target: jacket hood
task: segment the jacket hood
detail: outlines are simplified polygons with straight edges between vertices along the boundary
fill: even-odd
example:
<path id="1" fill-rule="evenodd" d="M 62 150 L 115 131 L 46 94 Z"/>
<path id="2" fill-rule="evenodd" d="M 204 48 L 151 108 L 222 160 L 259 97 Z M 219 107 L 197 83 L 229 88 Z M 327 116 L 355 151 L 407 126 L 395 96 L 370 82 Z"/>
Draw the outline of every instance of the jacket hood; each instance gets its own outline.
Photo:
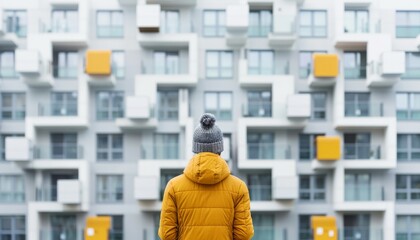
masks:
<path id="1" fill-rule="evenodd" d="M 209 152 L 204 152 L 194 155 L 193 158 L 189 162 L 184 171 L 185 176 L 192 181 L 201 184 L 212 185 L 220 182 L 230 175 L 230 171 L 228 166 L 225 160 L 223 159 L 217 154 Z"/>

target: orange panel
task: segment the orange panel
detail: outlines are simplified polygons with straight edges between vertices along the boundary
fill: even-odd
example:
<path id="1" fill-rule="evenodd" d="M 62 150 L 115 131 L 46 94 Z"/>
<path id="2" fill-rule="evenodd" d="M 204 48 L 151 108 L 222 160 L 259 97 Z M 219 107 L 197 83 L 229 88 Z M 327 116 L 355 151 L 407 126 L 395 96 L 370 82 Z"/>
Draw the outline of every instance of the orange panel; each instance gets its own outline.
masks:
<path id="1" fill-rule="evenodd" d="M 337 136 L 319 136 L 316 138 L 317 150 L 317 159 L 319 160 L 332 161 L 340 159 L 341 155 L 340 138 Z"/>
<path id="2" fill-rule="evenodd" d="M 337 240 L 338 238 L 337 233 L 336 218 L 332 216 L 313 216 L 311 219 L 311 225 L 313 232 L 314 240 Z"/>
<path id="3" fill-rule="evenodd" d="M 107 50 L 88 50 L 86 53 L 86 62 L 85 71 L 87 74 L 96 75 L 110 75 L 111 73 L 111 51 Z"/>
<path id="4" fill-rule="evenodd" d="M 98 217 L 94 216 L 96 217 L 88 217 L 86 221 L 85 236 L 85 240 L 108 240 L 108 233 L 111 226 L 111 217 L 104 216 Z"/>
<path id="5" fill-rule="evenodd" d="M 338 55 L 334 54 L 324 54 L 317 53 L 313 54 L 313 72 L 315 77 L 320 78 L 326 77 L 327 78 L 334 77 L 338 76 L 339 72 L 339 62 Z"/>

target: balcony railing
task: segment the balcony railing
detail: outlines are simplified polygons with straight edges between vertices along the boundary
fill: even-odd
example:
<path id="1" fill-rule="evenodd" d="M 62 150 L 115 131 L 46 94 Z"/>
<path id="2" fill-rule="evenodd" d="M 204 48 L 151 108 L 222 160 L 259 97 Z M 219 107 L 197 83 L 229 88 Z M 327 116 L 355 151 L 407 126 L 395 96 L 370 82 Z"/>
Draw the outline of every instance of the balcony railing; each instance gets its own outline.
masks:
<path id="1" fill-rule="evenodd" d="M 381 147 L 379 146 L 375 147 L 371 147 L 371 145 L 369 144 L 350 144 L 346 143 L 344 146 L 344 155 L 346 160 L 353 160 L 364 159 L 362 160 L 371 159 L 377 159 L 375 160 L 381 159 Z"/>
<path id="2" fill-rule="evenodd" d="M 403 79 L 420 79 L 420 68 L 413 68 L 407 67 L 405 73 L 400 77 Z"/>
<path id="3" fill-rule="evenodd" d="M 399 38 L 416 38 L 420 33 L 420 26 L 397 26 L 396 29 L 396 37 Z"/>
<path id="4" fill-rule="evenodd" d="M 140 153 L 141 159 L 166 160 L 170 159 L 172 160 L 176 160 L 181 159 L 180 152 L 180 145 L 177 143 L 169 143 L 167 144 L 146 145 L 142 145 L 140 148 Z"/>
<path id="5" fill-rule="evenodd" d="M 256 160 L 269 159 L 273 160 L 276 159 L 291 159 L 291 146 L 289 145 L 284 145 L 273 143 L 248 143 L 247 146 L 248 155 L 248 159 Z"/>
<path id="6" fill-rule="evenodd" d="M 64 21 L 57 22 L 51 23 L 47 23 L 40 21 L 39 26 L 39 32 L 42 33 L 78 33 L 79 31 L 79 26 L 78 21 L 74 22 L 70 22 L 70 20 L 66 20 Z M 50 14 L 48 13 L 47 13 L 45 14 Z"/>
<path id="7" fill-rule="evenodd" d="M 367 73 L 367 67 L 365 66 L 357 66 L 355 67 L 345 67 L 344 70 L 344 75 L 345 79 L 366 79 Z"/>
<path id="8" fill-rule="evenodd" d="M 0 78 L 18 78 L 19 76 L 17 72 L 16 71 L 14 66 L 12 67 L 10 67 L 0 66 Z"/>
<path id="9" fill-rule="evenodd" d="M 346 186 L 345 189 L 345 201 L 384 201 L 385 199 L 385 191 L 384 187 L 359 186 L 355 186 L 354 185 L 350 186 Z"/>
<path id="10" fill-rule="evenodd" d="M 340 231 L 339 229 L 339 239 L 342 240 L 383 240 L 383 230 L 381 229 L 365 227 L 343 227 L 345 228 Z"/>
<path id="11" fill-rule="evenodd" d="M 260 25 L 256 26 L 249 26 L 248 29 L 248 36 L 251 37 L 267 37 L 270 32 L 272 32 L 273 26 L 271 25 Z"/>
<path id="12" fill-rule="evenodd" d="M 58 144 L 53 144 L 49 146 L 35 146 L 34 149 L 34 158 L 37 159 L 82 159 L 83 157 L 83 146 L 80 146 L 76 144 L 66 144 L 56 143 Z"/>
<path id="13" fill-rule="evenodd" d="M 84 238 L 84 230 L 80 229 L 76 229 L 68 228 L 66 229 L 45 229 L 40 231 L 40 240 L 83 240 Z"/>
<path id="14" fill-rule="evenodd" d="M 50 186 L 48 187 L 36 188 L 36 201 L 45 202 L 53 202 L 57 201 L 57 186 Z"/>
<path id="15" fill-rule="evenodd" d="M 25 192 L 13 191 L 0 191 L 0 203 L 24 203 L 25 201 Z"/>
<path id="16" fill-rule="evenodd" d="M 287 235 L 287 229 L 280 229 L 273 226 L 254 226 L 254 235 L 252 239 L 255 240 L 288 240 Z"/>
<path id="17" fill-rule="evenodd" d="M 248 185 L 251 202 L 252 201 L 271 201 L 272 199 L 272 186 L 270 185 Z"/>
<path id="18" fill-rule="evenodd" d="M 119 190 L 115 191 L 98 191 L 96 194 L 96 198 L 97 202 L 102 203 L 110 203 L 119 202 L 123 201 L 124 194 L 122 189 L 120 188 Z"/>
<path id="19" fill-rule="evenodd" d="M 96 29 L 97 33 L 97 37 L 117 38 L 122 37 L 123 37 L 124 33 L 124 26 L 120 25 L 122 26 L 97 26 Z"/>
<path id="20" fill-rule="evenodd" d="M 271 117 L 272 115 L 272 103 L 270 102 L 250 102 L 248 103 L 243 105 L 243 116 L 246 117 Z"/>
<path id="21" fill-rule="evenodd" d="M 78 111 L 78 107 L 77 103 L 69 103 L 65 104 L 57 103 L 52 103 L 50 104 L 39 104 L 38 107 L 38 116 L 77 116 Z"/>
<path id="22" fill-rule="evenodd" d="M 62 79 L 73 79 L 77 78 L 78 74 L 78 69 L 77 67 L 65 66 L 53 66 L 53 74 L 55 78 Z"/>
<path id="23" fill-rule="evenodd" d="M 350 117 L 382 117 L 384 114 L 383 103 L 379 103 L 363 102 L 356 103 L 348 102 L 350 103 L 345 103 L 345 116 Z"/>

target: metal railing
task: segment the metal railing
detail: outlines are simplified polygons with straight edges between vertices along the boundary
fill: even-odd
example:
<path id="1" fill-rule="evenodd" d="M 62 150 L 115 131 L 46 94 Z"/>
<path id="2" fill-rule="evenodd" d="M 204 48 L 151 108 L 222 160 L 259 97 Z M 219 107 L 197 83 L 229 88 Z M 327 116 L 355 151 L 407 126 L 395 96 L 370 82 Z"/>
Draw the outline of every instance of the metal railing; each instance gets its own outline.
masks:
<path id="1" fill-rule="evenodd" d="M 352 160 L 364 159 L 362 160 L 371 159 L 381 159 L 381 148 L 380 146 L 374 147 L 372 148 L 370 144 L 364 144 L 358 143 L 360 144 L 345 144 L 344 147 L 344 159 L 348 160 Z"/>
<path id="2" fill-rule="evenodd" d="M 345 201 L 384 201 L 385 199 L 385 188 L 383 187 L 361 186 L 357 186 L 351 185 L 353 186 L 345 186 Z"/>
<path id="3" fill-rule="evenodd" d="M 246 117 L 272 117 L 272 102 L 252 102 L 244 104 L 243 105 L 243 116 Z"/>
<path id="4" fill-rule="evenodd" d="M 83 146 L 81 146 L 76 144 L 56 143 L 58 144 L 53 144 L 49 146 L 34 146 L 34 159 L 82 159 L 83 157 Z"/>
<path id="5" fill-rule="evenodd" d="M 366 79 L 367 75 L 367 67 L 365 66 L 357 66 L 355 67 L 344 67 L 344 78 L 348 80 L 351 79 Z"/>
<path id="6" fill-rule="evenodd" d="M 64 104 L 58 103 L 52 103 L 50 104 L 39 104 L 38 107 L 38 116 L 77 116 L 78 110 L 78 104 L 76 103 L 68 103 Z"/>
<path id="7" fill-rule="evenodd" d="M 272 160 L 279 159 L 291 159 L 292 157 L 291 150 L 291 146 L 289 145 L 285 145 L 273 143 L 247 143 L 247 147 L 248 159 L 257 160 L 268 159 Z"/>
<path id="8" fill-rule="evenodd" d="M 351 102 L 347 103 L 345 103 L 345 116 L 350 117 L 375 117 L 384 116 L 384 114 L 383 103 L 360 102 L 357 103 Z"/>
<path id="9" fill-rule="evenodd" d="M 249 193 L 251 201 L 271 201 L 272 199 L 272 186 L 270 185 L 250 185 L 248 186 L 249 190 Z"/>
<path id="10" fill-rule="evenodd" d="M 176 160 L 181 159 L 180 149 L 180 145 L 177 143 L 170 143 L 166 144 L 160 144 L 142 145 L 140 148 L 140 153 L 141 159 L 166 160 Z"/>

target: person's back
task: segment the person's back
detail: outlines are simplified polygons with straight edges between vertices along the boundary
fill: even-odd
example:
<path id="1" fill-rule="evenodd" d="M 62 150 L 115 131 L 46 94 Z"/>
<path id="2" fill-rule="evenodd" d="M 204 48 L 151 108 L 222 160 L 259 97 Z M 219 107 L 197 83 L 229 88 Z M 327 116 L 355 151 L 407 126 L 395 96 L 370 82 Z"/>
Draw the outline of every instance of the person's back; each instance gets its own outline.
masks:
<path id="1" fill-rule="evenodd" d="M 194 135 L 194 143 L 193 150 L 196 154 L 190 161 L 183 174 L 170 180 L 166 187 L 162 207 L 159 235 L 162 240 L 228 240 L 232 239 L 236 240 L 249 239 L 253 236 L 253 229 L 250 211 L 250 203 L 248 189 L 244 182 L 236 177 L 231 175 L 227 163 L 219 155 L 223 150 L 223 144 L 221 132 L 214 124 L 214 116 L 205 113 L 201 120 L 201 129 L 197 128 Z"/>

